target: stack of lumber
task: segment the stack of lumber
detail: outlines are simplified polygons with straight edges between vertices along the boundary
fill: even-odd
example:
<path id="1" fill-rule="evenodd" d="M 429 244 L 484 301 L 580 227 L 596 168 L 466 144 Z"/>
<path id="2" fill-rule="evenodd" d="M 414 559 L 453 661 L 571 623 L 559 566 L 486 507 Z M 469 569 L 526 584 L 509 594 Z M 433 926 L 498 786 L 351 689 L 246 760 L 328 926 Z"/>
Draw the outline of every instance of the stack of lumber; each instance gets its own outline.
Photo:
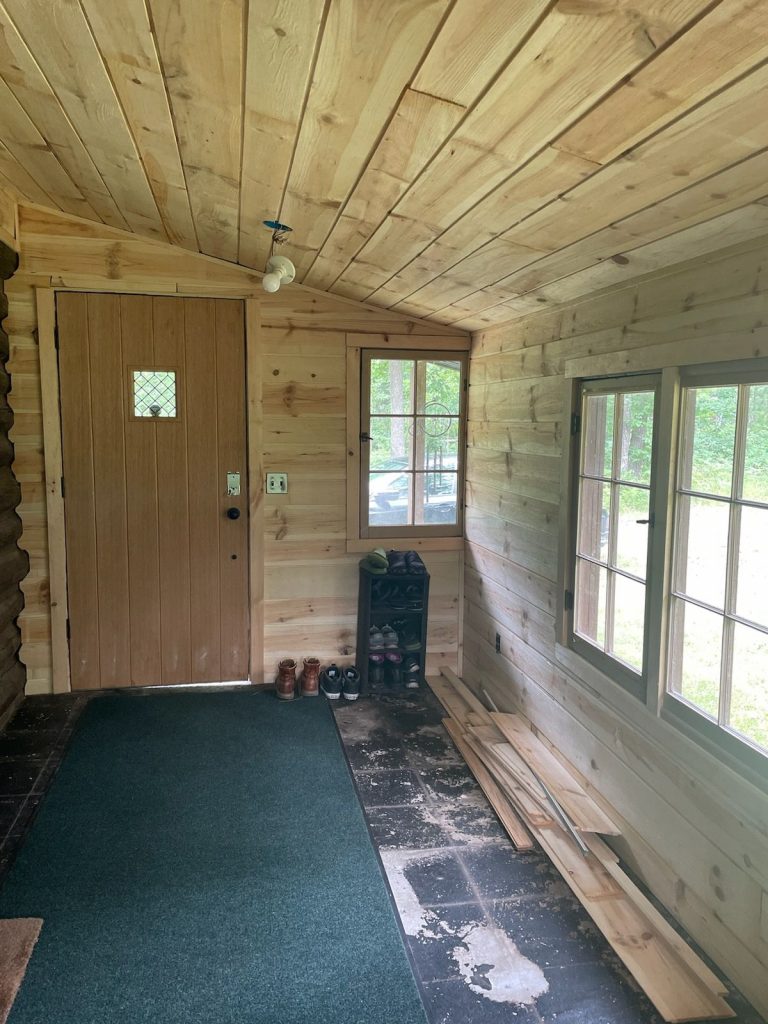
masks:
<path id="1" fill-rule="evenodd" d="M 516 848 L 529 851 L 537 841 L 666 1022 L 679 1022 L 728 1018 L 736 1016 L 723 998 L 728 989 L 667 922 L 621 868 L 617 857 L 600 836 L 620 834 L 606 809 L 580 783 L 573 769 L 539 738 L 523 715 L 492 712 L 450 669 L 441 669 L 441 677 L 429 680 L 431 688 L 451 716 L 442 723 L 486 795 Z"/>

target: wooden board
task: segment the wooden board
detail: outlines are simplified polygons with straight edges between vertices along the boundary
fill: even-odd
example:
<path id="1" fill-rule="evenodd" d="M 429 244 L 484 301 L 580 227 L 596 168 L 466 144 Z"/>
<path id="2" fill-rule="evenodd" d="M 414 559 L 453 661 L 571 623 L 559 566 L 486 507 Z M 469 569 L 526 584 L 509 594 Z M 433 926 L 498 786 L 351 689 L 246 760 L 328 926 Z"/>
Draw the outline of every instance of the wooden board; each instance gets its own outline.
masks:
<path id="1" fill-rule="evenodd" d="M 574 824 L 580 831 L 600 833 L 607 835 L 619 835 L 620 830 L 582 788 L 576 779 L 549 751 L 519 716 L 493 712 L 490 717 L 500 731 L 521 756 L 536 772 L 550 789 L 558 801 L 566 811 Z"/>
<path id="2" fill-rule="evenodd" d="M 531 850 L 534 844 L 527 829 L 513 809 L 502 791 L 495 782 L 480 758 L 477 757 L 465 740 L 463 732 L 458 723 L 451 719 L 444 719 L 443 724 L 500 820 L 516 849 L 521 850 Z"/>

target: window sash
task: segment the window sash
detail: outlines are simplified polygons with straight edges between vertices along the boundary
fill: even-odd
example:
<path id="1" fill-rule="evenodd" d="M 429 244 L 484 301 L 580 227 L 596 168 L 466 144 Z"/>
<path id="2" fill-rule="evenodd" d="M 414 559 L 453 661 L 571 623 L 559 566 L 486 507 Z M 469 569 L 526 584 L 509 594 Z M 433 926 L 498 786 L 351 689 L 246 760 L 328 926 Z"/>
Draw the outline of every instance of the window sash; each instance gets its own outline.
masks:
<path id="1" fill-rule="evenodd" d="M 659 412 L 660 374 L 644 374 L 639 376 L 582 381 L 578 391 L 579 428 L 574 441 L 572 456 L 574 467 L 569 568 L 569 591 L 573 596 L 573 608 L 568 611 L 566 620 L 568 645 L 602 672 L 640 699 L 645 699 L 648 664 L 648 638 L 650 614 L 650 567 L 654 532 L 649 525 L 644 578 L 618 564 L 619 500 L 622 488 L 648 494 L 648 518 L 652 523 L 655 486 L 655 454 Z M 639 392 L 652 392 L 654 396 L 650 468 L 650 478 L 648 483 L 630 479 L 620 471 L 624 397 Z M 615 648 L 614 620 L 616 584 L 620 577 L 644 586 L 644 617 L 642 639 L 642 666 L 638 669 L 622 658 Z M 577 570 L 579 561 L 601 566 L 606 573 L 604 651 L 578 630 L 580 592 Z M 582 523 L 580 503 L 585 480 L 600 483 L 609 490 L 608 549 L 605 559 L 591 557 L 580 549 L 579 534 Z M 615 395 L 617 399 L 614 406 L 610 472 L 588 472 L 586 455 L 587 433 L 587 403 L 590 396 Z"/>
<path id="2" fill-rule="evenodd" d="M 463 535 L 464 521 L 464 498 L 463 494 L 466 432 L 467 353 L 462 351 L 409 351 L 369 349 L 362 352 L 361 367 L 361 400 L 360 421 L 361 425 L 360 492 L 359 514 L 361 538 L 438 537 L 459 537 Z M 408 519 L 416 519 L 419 496 L 418 478 L 433 475 L 456 478 L 456 522 L 450 523 L 418 524 L 410 521 L 407 525 L 369 525 L 369 499 L 371 475 L 380 472 L 371 466 L 371 439 L 374 422 L 400 418 L 413 424 L 411 435 L 413 439 L 409 466 L 397 472 L 409 478 Z M 371 408 L 371 368 L 374 360 L 411 362 L 414 367 L 412 399 L 409 412 L 372 413 Z M 419 364 L 442 362 L 459 363 L 459 413 L 434 413 L 419 409 L 418 395 L 422 382 L 417 380 Z M 419 452 L 419 432 L 416 426 L 420 420 L 442 420 L 457 424 L 456 469 L 433 469 L 428 466 L 424 451 Z"/>
<path id="3" fill-rule="evenodd" d="M 560 601 L 558 617 L 561 641 L 594 667 L 583 674 L 594 685 L 609 687 L 618 684 L 646 703 L 652 713 L 664 719 L 763 788 L 768 788 L 768 750 L 726 723 L 719 724 L 670 688 L 675 601 L 684 601 L 719 615 L 732 636 L 735 627 L 747 627 L 766 637 L 768 626 L 740 613 L 734 603 L 738 546 L 738 522 L 729 524 L 729 592 L 725 594 L 723 609 L 682 592 L 677 585 L 677 560 L 680 554 L 676 542 L 680 500 L 697 498 L 727 504 L 731 521 L 752 509 L 768 512 L 768 501 L 741 496 L 747 420 L 746 402 L 740 402 L 737 446 L 739 453 L 738 474 L 732 474 L 730 494 L 714 494 L 681 485 L 682 460 L 683 398 L 688 388 L 739 385 L 742 392 L 751 384 L 768 384 L 768 359 L 757 359 L 681 367 L 668 366 L 658 374 L 619 375 L 569 382 L 576 411 L 580 413 L 585 394 L 645 388 L 649 378 L 660 379 L 656 400 L 650 510 L 654 520 L 648 552 L 645 650 L 647 658 L 641 678 L 573 634 L 574 602 L 568 604 L 569 591 L 575 598 L 574 577 L 577 558 L 578 496 L 582 478 L 597 479 L 606 486 L 622 483 L 612 474 L 582 474 L 581 436 L 574 437 L 564 479 L 571 491 L 563 516 L 566 541 L 561 563 L 565 598 Z M 720 704 L 717 717 L 724 718 Z"/>

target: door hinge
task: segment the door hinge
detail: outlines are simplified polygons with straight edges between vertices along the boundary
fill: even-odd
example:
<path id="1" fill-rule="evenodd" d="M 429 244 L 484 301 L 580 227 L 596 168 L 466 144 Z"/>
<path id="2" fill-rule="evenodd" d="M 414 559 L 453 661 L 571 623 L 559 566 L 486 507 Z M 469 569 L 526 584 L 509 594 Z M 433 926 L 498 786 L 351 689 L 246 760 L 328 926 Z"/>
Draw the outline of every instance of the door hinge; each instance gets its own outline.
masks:
<path id="1" fill-rule="evenodd" d="M 580 432 L 581 426 L 581 415 L 578 413 L 573 413 L 571 417 L 571 428 L 570 430 L 571 436 L 576 436 Z"/>
<path id="2" fill-rule="evenodd" d="M 66 623 L 66 637 L 68 641 L 71 639 L 71 631 L 70 620 L 71 619 L 67 618 Z"/>
<path id="3" fill-rule="evenodd" d="M 64 498 L 65 494 L 65 480 L 63 476 L 60 479 L 60 485 L 61 497 Z"/>
<path id="4" fill-rule="evenodd" d="M 54 325 L 54 342 L 55 350 L 58 351 L 59 349 L 59 332 L 58 325 Z"/>
<path id="5" fill-rule="evenodd" d="M 368 432 L 361 432 L 359 440 L 363 443 L 368 443 L 372 440 Z"/>
<path id="6" fill-rule="evenodd" d="M 572 591 L 566 590 L 564 593 L 564 611 L 572 611 L 574 607 L 574 596 Z"/>

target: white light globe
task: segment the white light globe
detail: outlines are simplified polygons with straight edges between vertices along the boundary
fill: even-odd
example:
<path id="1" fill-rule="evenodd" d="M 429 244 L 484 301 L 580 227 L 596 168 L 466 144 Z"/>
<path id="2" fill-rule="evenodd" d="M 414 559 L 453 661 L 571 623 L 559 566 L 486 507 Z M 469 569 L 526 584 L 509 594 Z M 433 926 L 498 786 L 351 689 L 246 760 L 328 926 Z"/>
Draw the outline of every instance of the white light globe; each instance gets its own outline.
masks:
<path id="1" fill-rule="evenodd" d="M 278 271 L 274 271 L 265 275 L 262 280 L 262 285 L 264 290 L 269 293 L 274 293 L 279 290 L 282 278 L 283 275 Z"/>

